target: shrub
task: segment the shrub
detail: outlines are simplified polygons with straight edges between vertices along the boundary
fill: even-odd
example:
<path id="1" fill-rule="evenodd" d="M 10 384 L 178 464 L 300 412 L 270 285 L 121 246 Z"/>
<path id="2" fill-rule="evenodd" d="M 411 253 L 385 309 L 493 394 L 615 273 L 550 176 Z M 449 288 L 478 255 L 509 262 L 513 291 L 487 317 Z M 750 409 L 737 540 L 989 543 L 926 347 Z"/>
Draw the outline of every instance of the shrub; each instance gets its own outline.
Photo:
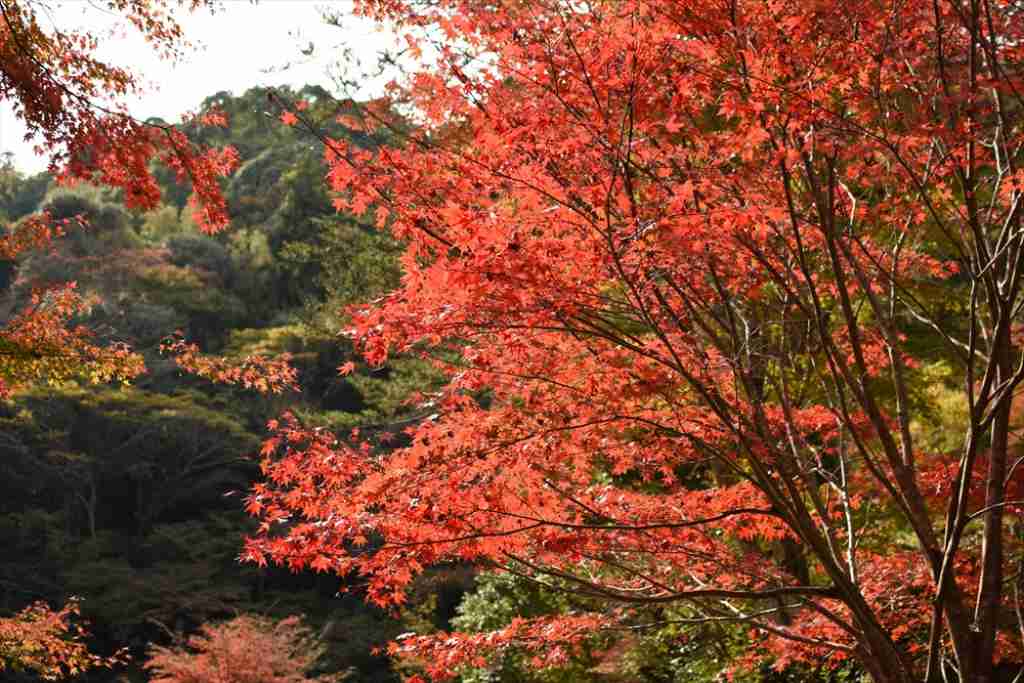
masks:
<path id="1" fill-rule="evenodd" d="M 221 624 L 203 626 L 199 634 L 188 639 L 187 648 L 154 647 L 145 668 L 153 673 L 153 683 L 295 683 L 311 681 L 329 681 L 329 676 L 307 676 L 324 650 L 315 640 L 310 628 L 295 616 L 279 621 L 255 615 L 242 615 Z"/>

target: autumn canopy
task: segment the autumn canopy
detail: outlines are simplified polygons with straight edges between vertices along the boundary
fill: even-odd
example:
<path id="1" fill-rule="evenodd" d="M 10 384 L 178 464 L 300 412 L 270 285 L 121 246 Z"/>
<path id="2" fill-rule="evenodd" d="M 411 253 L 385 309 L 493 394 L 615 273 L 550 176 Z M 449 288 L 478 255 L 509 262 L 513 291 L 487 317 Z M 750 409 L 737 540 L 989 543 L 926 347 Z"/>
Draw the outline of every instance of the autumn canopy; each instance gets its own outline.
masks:
<path id="1" fill-rule="evenodd" d="M 248 557 L 367 578 L 372 599 L 394 605 L 417 572 L 442 562 L 475 562 L 498 566 L 597 600 L 604 608 L 514 624 L 498 633 L 402 639 L 394 648 L 427 662 L 441 678 L 490 649 L 516 645 L 551 661 L 603 628 L 638 625 L 653 606 L 684 605 L 691 619 L 748 623 L 753 660 L 837 667 L 852 659 L 878 682 L 992 681 L 1001 661 L 1021 661 L 1017 592 L 1021 471 L 1013 399 L 1024 372 L 1017 326 L 1022 305 L 1024 22 L 1019 5 L 1003 0 L 767 1 L 362 0 L 359 10 L 399 26 L 425 65 L 393 85 L 392 98 L 418 125 L 399 149 L 359 150 L 339 140 L 329 144 L 330 182 L 341 210 L 373 211 L 378 225 L 407 241 L 402 287 L 373 306 L 353 311 L 351 332 L 372 364 L 400 351 L 427 354 L 450 374 L 444 392 L 424 398 L 432 415 L 411 433 L 411 444 L 382 457 L 357 434 L 343 439 L 282 417 L 264 448 L 267 481 L 252 493 L 248 507 L 265 521 Z M 369 106 L 348 123 L 368 130 L 408 131 L 388 107 Z M 936 408 L 938 391 L 952 395 L 962 420 Z M 308 125 L 297 108 L 286 123 Z"/>

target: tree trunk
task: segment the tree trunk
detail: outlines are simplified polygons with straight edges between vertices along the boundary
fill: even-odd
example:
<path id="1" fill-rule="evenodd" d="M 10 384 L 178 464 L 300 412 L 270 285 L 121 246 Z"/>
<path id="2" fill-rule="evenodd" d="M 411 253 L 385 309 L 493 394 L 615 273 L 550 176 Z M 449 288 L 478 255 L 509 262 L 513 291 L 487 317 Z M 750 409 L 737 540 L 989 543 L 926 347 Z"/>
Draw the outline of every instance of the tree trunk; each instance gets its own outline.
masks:
<path id="1" fill-rule="evenodd" d="M 981 564 L 982 568 L 975 614 L 975 623 L 978 630 L 978 644 L 976 648 L 973 670 L 977 672 L 977 683 L 995 683 L 994 672 L 994 655 L 996 634 L 999 624 L 999 615 L 1003 597 L 1004 563 L 1003 529 L 1004 521 L 1005 485 L 1009 444 L 1009 431 L 1012 403 L 1012 393 L 999 404 L 992 428 L 992 440 L 989 458 L 984 509 L 986 509 L 983 536 Z M 1013 371 L 1009 348 L 998 349 L 999 381 L 1005 381 L 1012 375 Z"/>

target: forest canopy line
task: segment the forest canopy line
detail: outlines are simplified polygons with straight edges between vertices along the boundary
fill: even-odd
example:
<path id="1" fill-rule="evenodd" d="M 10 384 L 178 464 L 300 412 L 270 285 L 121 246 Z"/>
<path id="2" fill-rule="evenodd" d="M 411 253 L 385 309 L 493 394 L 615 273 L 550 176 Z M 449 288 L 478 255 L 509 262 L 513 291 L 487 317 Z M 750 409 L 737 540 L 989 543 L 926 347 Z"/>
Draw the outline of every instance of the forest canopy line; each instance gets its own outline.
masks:
<path id="1" fill-rule="evenodd" d="M 315 86 L 216 94 L 182 125 L 136 121 L 124 110 L 97 107 L 102 94 L 130 92 L 133 75 L 95 61 L 95 37 L 41 29 L 35 1 L 0 0 L 0 89 L 52 156 L 51 181 L 3 169 L 5 286 L 2 355 L 5 545 L 17 550 L 0 583 L 6 608 L 81 595 L 98 637 L 87 654 L 73 614 L 35 607 L 57 639 L 18 632 L 34 612 L 0 621 L 0 662 L 51 676 L 150 654 L 146 671 L 168 681 L 276 679 L 524 681 L 861 680 L 881 683 L 1013 681 L 1024 672 L 1022 419 L 1015 401 L 1024 373 L 1021 319 L 1024 266 L 1024 15 L 1011 0 L 806 1 L 688 0 L 354 0 L 354 11 L 398 30 L 406 50 L 380 63 L 395 74 L 383 97 L 361 101 Z M 214 3 L 108 2 L 170 56 L 185 43 L 174 13 Z M 56 639 L 74 645 L 55 661 L 31 657 Z M 259 673 L 243 674 L 254 647 L 274 650 Z"/>

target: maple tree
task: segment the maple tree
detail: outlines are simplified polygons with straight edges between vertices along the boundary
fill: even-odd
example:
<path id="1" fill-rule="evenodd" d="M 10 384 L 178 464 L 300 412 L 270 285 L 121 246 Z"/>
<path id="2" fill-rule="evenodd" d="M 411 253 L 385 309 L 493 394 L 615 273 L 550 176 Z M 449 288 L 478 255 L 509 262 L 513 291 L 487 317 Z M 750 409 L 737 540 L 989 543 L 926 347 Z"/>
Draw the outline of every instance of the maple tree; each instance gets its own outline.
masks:
<path id="1" fill-rule="evenodd" d="M 396 605 L 413 576 L 430 564 L 467 561 L 498 565 L 543 582 L 548 576 L 603 601 L 604 609 L 514 623 L 496 633 L 407 638 L 394 651 L 419 656 L 439 679 L 509 644 L 534 650 L 541 664 L 597 630 L 630 622 L 634 606 L 686 604 L 694 620 L 736 622 L 751 627 L 751 658 L 832 668 L 852 660 L 877 682 L 990 681 L 1023 657 L 1019 618 L 1021 454 L 1014 435 L 1013 398 L 1024 374 L 1017 320 L 1022 303 L 1022 144 L 1024 25 L 1018 4 L 1004 0 L 806 1 L 493 0 L 363 0 L 359 11 L 400 25 L 412 51 L 433 53 L 391 92 L 422 126 L 395 149 L 364 150 L 329 140 L 330 183 L 340 209 L 367 213 L 407 243 L 400 289 L 353 314 L 353 334 L 373 364 L 398 351 L 433 355 L 450 380 L 407 446 L 383 456 L 358 439 L 305 428 L 291 417 L 274 422 L 264 450 L 267 481 L 253 491 L 248 505 L 265 523 L 246 551 L 252 559 L 365 576 L 372 600 Z M 917 389 L 940 364 L 964 424 L 944 419 Z M 385 101 L 345 120 L 370 131 L 399 127 Z M 955 429 L 955 447 L 931 450 L 922 432 Z M 285 124 L 307 126 L 302 109 L 289 107 Z"/>
<path id="2" fill-rule="evenodd" d="M 188 639 L 187 648 L 153 647 L 146 669 L 154 673 L 154 683 L 300 683 L 304 681 L 330 681 L 328 676 L 307 676 L 306 672 L 313 668 L 323 649 L 317 645 L 312 631 L 297 618 L 293 617 L 277 621 L 254 615 L 241 615 L 224 623 L 204 626 L 199 634 Z"/>

